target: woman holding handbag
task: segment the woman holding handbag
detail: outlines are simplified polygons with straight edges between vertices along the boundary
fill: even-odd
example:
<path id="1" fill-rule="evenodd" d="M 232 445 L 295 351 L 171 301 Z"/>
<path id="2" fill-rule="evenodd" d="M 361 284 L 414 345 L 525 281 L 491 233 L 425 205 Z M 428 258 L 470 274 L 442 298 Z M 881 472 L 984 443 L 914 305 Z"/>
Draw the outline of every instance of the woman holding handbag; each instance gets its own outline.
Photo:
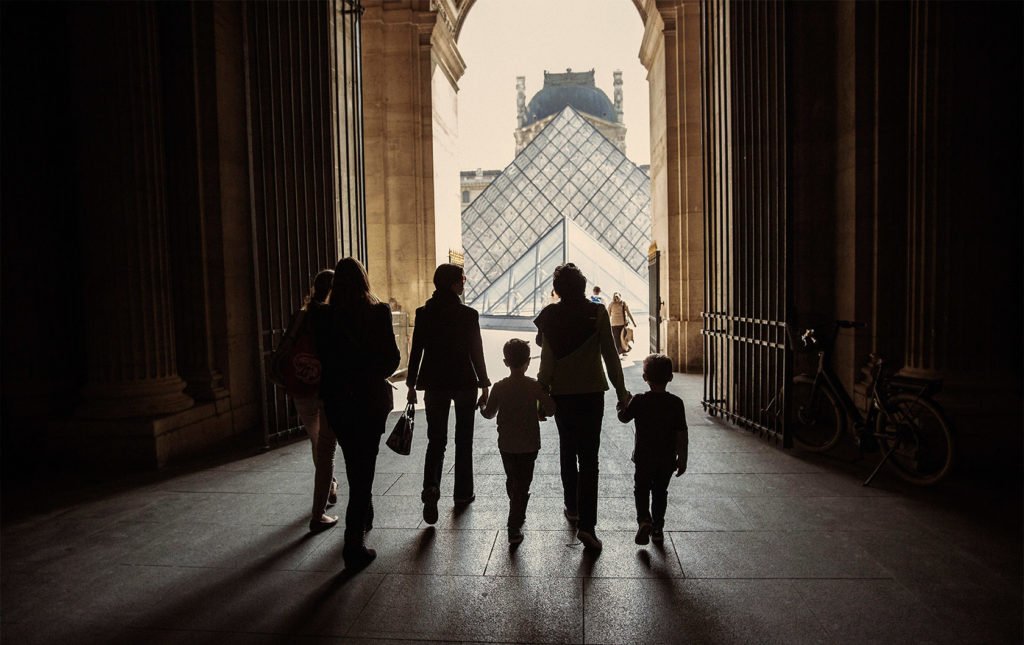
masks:
<path id="1" fill-rule="evenodd" d="M 376 552 L 365 547 L 364 535 L 371 522 L 372 497 L 371 492 L 380 440 L 393 404 L 392 385 L 386 380 L 400 364 L 400 354 L 393 330 L 390 307 L 372 294 L 366 272 L 361 263 L 353 258 L 343 258 L 336 266 L 331 293 L 327 305 L 315 309 L 313 319 L 317 349 L 324 365 L 320 392 L 328 420 L 342 450 L 350 492 L 345 517 L 345 541 L 342 553 L 347 569 L 356 570 L 363 568 L 376 557 Z"/>
<path id="2" fill-rule="evenodd" d="M 422 496 L 424 521 L 432 525 L 439 519 L 437 506 L 447 444 L 449 411 L 454 402 L 455 417 L 454 504 L 461 507 L 474 501 L 472 450 L 474 423 L 477 406 L 486 404 L 490 383 L 486 373 L 478 311 L 461 303 L 460 296 L 464 291 L 465 275 L 462 267 L 454 264 L 441 264 L 435 271 L 433 278 L 435 290 L 424 306 L 417 309 L 407 379 L 409 403 L 416 403 L 418 390 L 423 390 L 428 441 L 425 459 Z M 483 391 L 477 399 L 478 387 Z"/>
<path id="3" fill-rule="evenodd" d="M 312 515 L 309 525 L 310 531 L 319 532 L 337 525 L 338 517 L 326 515 L 326 507 L 337 503 L 337 483 L 333 476 L 336 447 L 335 438 L 328 428 L 319 394 L 322 367 L 315 348 L 310 312 L 326 302 L 335 273 L 329 269 L 317 273 L 302 308 L 293 313 L 287 330 L 273 359 L 286 393 L 292 400 L 311 442 L 315 470 Z"/>
<path id="4" fill-rule="evenodd" d="M 613 293 L 613 300 L 608 306 L 608 310 L 614 343 L 617 351 L 620 356 L 625 356 L 628 351 L 627 343 L 623 342 L 623 337 L 627 324 L 627 320 L 632 323 L 632 327 L 637 327 L 636 322 L 632 315 L 627 303 L 622 299 L 620 293 Z"/>

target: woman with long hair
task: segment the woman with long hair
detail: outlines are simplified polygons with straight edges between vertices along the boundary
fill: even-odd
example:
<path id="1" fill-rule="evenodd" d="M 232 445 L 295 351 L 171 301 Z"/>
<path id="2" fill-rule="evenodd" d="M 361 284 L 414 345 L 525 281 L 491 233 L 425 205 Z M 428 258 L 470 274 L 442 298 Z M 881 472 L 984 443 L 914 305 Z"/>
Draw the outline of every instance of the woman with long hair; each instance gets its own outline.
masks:
<path id="1" fill-rule="evenodd" d="M 313 461 L 315 469 L 312 515 L 309 525 L 310 531 L 319 532 L 337 525 L 338 517 L 326 515 L 326 508 L 337 502 L 337 483 L 333 476 L 336 447 L 334 435 L 330 432 L 318 393 L 322 367 L 316 352 L 311 321 L 313 311 L 318 307 L 325 306 L 335 273 L 330 270 L 322 270 L 316 276 L 301 308 L 293 313 L 285 336 L 292 344 L 292 351 L 283 370 L 286 393 L 292 400 L 311 442 Z"/>
<path id="2" fill-rule="evenodd" d="M 365 532 L 372 527 L 372 487 L 378 450 L 389 412 L 393 409 L 393 388 L 386 379 L 394 373 L 400 363 L 400 354 L 394 335 L 390 307 L 372 294 L 365 268 L 355 258 L 342 258 L 336 266 L 328 306 L 317 309 L 314 321 L 317 348 L 324 366 L 320 392 L 328 420 L 342 450 L 349 489 L 349 500 L 345 516 L 345 541 L 343 552 L 346 568 L 356 570 L 363 568 L 376 557 L 376 552 L 364 545 Z"/>

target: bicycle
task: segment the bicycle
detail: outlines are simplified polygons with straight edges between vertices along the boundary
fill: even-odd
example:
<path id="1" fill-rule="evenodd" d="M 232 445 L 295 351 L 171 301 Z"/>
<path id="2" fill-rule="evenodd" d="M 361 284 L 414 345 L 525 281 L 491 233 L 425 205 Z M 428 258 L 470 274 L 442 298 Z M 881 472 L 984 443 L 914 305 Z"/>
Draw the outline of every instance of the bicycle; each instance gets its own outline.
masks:
<path id="1" fill-rule="evenodd" d="M 928 485 L 937 483 L 949 474 L 954 460 L 954 443 L 951 425 L 942 409 L 931 397 L 941 388 L 941 381 L 887 374 L 882 357 L 872 354 L 864 371 L 867 376 L 867 413 L 862 414 L 831 367 L 832 344 L 819 342 L 813 329 L 806 329 L 799 339 L 804 348 L 817 353 L 818 364 L 816 374 L 801 374 L 794 377 L 788 398 L 791 411 L 792 435 L 797 445 L 810 452 L 824 452 L 834 447 L 845 433 L 851 435 L 863 454 L 880 450 L 884 455 L 863 484 L 867 486 L 885 464 L 889 463 L 900 477 L 915 484 Z M 833 343 L 840 329 L 863 328 L 866 324 L 853 321 L 837 320 L 834 326 Z M 846 423 L 848 419 L 853 421 L 852 428 Z"/>

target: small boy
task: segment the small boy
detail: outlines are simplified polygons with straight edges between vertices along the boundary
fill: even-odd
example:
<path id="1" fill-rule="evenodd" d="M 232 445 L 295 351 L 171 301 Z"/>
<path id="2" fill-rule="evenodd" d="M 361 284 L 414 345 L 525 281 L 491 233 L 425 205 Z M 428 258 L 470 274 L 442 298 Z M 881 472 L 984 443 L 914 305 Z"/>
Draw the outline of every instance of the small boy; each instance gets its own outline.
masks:
<path id="1" fill-rule="evenodd" d="M 481 415 L 490 420 L 497 414 L 498 445 L 506 475 L 506 488 L 510 501 L 510 509 L 508 517 L 508 539 L 510 544 L 520 544 L 523 539 L 522 527 L 529 498 L 535 463 L 540 447 L 539 420 L 555 413 L 555 401 L 537 381 L 524 375 L 530 363 L 530 345 L 521 339 L 511 339 L 503 346 L 504 364 L 510 369 L 510 375 L 494 384 L 485 405 L 481 406 Z"/>
<path id="2" fill-rule="evenodd" d="M 623 424 L 635 419 L 636 428 L 633 460 L 635 464 L 634 491 L 639 529 L 635 537 L 636 544 L 645 545 L 652 539 L 656 544 L 664 541 L 663 529 L 667 504 L 667 490 L 673 471 L 677 477 L 686 472 L 688 453 L 688 432 L 683 401 L 678 397 L 666 391 L 666 384 L 673 379 L 673 363 L 667 355 L 653 354 L 645 358 L 643 365 L 643 377 L 650 387 L 649 392 L 636 395 L 619 406 L 618 417 Z"/>

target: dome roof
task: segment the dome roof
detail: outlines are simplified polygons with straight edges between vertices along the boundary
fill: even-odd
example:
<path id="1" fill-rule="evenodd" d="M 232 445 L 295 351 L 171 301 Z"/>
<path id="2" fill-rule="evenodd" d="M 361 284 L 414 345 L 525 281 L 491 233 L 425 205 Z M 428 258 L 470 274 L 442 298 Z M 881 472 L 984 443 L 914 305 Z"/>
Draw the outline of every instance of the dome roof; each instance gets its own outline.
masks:
<path id="1" fill-rule="evenodd" d="M 549 73 L 545 71 L 544 86 L 530 101 L 527 108 L 526 126 L 560 112 L 567 106 L 571 106 L 578 112 L 590 115 L 609 122 L 617 122 L 616 113 L 612 102 L 604 92 L 594 85 L 594 71 L 574 73 L 569 70 L 564 74 Z"/>

